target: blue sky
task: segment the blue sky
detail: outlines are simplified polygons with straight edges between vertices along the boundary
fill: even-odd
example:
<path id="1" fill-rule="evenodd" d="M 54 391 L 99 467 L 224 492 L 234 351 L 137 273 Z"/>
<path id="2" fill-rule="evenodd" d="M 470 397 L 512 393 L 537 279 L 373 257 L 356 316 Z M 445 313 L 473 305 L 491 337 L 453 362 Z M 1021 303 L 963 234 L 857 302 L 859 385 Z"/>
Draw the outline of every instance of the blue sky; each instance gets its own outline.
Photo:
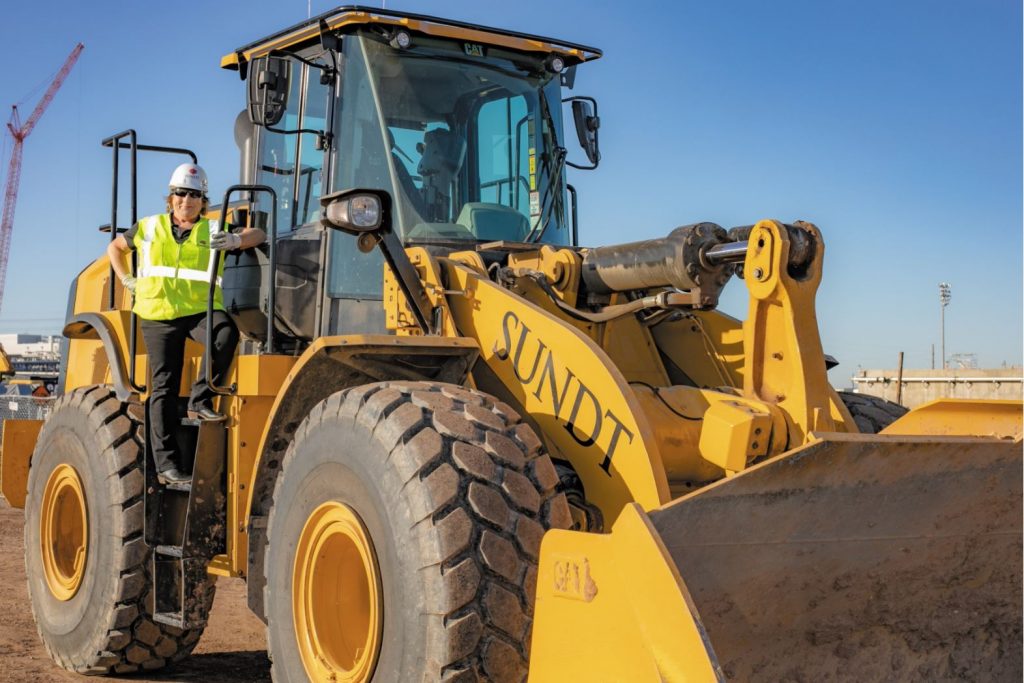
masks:
<path id="1" fill-rule="evenodd" d="M 592 246 L 662 236 L 676 226 L 708 219 L 727 227 L 767 218 L 812 220 L 824 231 L 827 252 L 817 311 L 825 349 L 843 363 L 830 376 L 841 387 L 856 368 L 894 367 L 900 350 L 908 367 L 927 368 L 939 339 L 938 282 L 952 283 L 952 302 L 947 311 L 947 353 L 976 353 L 981 366 L 1022 363 L 1022 183 L 1021 2 L 1013 0 L 905 1 L 603 3 L 578 1 L 462 2 L 407 0 L 387 7 L 506 27 L 601 47 L 606 56 L 579 69 L 575 92 L 599 99 L 603 161 L 596 172 L 569 171 L 580 195 L 581 242 Z M 232 123 L 245 102 L 238 75 L 217 68 L 221 54 L 307 17 L 306 0 L 182 3 L 93 1 L 8 4 L 0 31 L 0 107 L 35 93 L 22 108 L 25 118 L 46 82 L 78 40 L 87 47 L 65 85 L 27 143 L 0 326 L 0 332 L 57 332 L 61 326 L 70 279 L 105 247 L 97 226 L 109 221 L 109 152 L 98 144 L 108 134 L 133 126 L 144 143 L 192 147 L 208 170 L 214 197 L 238 177 Z M 155 159 L 143 167 L 140 182 L 141 214 L 156 212 L 170 168 Z M 735 280 L 727 287 L 722 308 L 742 318 L 746 307 L 743 285 Z M 333 4 L 312 2 L 314 15 Z"/>

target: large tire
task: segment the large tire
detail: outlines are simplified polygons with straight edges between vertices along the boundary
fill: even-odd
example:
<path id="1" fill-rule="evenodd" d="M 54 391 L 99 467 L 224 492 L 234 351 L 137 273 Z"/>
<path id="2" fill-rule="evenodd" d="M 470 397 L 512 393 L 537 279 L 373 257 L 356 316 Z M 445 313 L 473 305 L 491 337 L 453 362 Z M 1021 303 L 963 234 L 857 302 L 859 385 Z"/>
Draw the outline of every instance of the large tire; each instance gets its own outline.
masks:
<path id="1" fill-rule="evenodd" d="M 374 660 L 361 676 L 346 680 L 406 681 L 463 680 L 523 681 L 526 677 L 540 541 L 547 528 L 569 528 L 572 519 L 553 464 L 533 431 L 506 405 L 480 392 L 441 383 L 393 382 L 367 385 L 336 393 L 315 407 L 296 432 L 275 486 L 265 554 L 268 643 L 276 682 L 310 680 L 297 639 L 294 594 L 306 530 L 319 509 L 341 503 L 356 514 L 363 525 L 375 558 L 381 611 L 379 633 L 356 639 L 356 645 L 381 643 Z M 310 604 L 322 603 L 324 595 L 311 595 Z M 335 617 L 343 629 L 345 614 Z"/>
<path id="2" fill-rule="evenodd" d="M 893 402 L 875 396 L 844 391 L 839 392 L 839 396 L 852 415 L 861 433 L 870 434 L 876 434 L 907 413 L 908 409 Z"/>
<path id="3" fill-rule="evenodd" d="M 203 629 L 183 630 L 153 622 L 148 612 L 147 599 L 151 587 L 150 552 L 143 538 L 144 493 L 142 427 L 106 385 L 78 389 L 58 399 L 41 431 L 31 461 L 26 503 L 25 558 L 33 613 L 41 639 L 52 658 L 65 669 L 84 674 L 125 673 L 159 668 L 188 656 L 198 641 Z M 54 477 L 74 471 L 84 498 L 86 546 L 78 585 L 71 596 L 58 597 L 52 587 L 54 551 L 46 552 L 40 539 L 54 534 L 41 528 L 53 506 L 45 503 Z M 64 513 L 67 524 L 75 520 L 71 505 L 57 506 L 57 519 L 47 526 L 60 525 L 59 516 Z M 212 604 L 214 586 L 211 580 L 205 598 Z"/>

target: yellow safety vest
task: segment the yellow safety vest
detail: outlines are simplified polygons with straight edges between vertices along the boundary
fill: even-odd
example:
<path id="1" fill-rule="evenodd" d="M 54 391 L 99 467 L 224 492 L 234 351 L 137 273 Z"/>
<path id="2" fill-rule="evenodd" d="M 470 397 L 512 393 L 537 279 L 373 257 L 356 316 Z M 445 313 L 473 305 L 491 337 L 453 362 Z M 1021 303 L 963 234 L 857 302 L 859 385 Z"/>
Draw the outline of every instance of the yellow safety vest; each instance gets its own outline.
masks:
<path id="1" fill-rule="evenodd" d="M 206 311 L 210 279 L 215 251 L 210 248 L 210 235 L 218 231 L 218 221 L 198 220 L 185 240 L 180 244 L 175 240 L 169 214 L 161 214 L 140 219 L 134 240 L 138 256 L 137 280 L 133 310 L 141 318 L 148 320 L 169 320 Z M 225 259 L 220 259 L 215 288 L 214 310 L 224 310 L 221 282 Z"/>

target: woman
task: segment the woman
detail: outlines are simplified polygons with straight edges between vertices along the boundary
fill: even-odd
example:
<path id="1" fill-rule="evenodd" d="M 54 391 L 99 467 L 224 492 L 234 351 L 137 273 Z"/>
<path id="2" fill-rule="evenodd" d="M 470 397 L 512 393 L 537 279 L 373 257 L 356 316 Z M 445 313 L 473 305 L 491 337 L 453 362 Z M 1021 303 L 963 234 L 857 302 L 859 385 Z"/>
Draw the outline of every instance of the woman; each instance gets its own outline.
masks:
<path id="1" fill-rule="evenodd" d="M 140 325 L 147 351 L 151 378 L 149 405 L 149 437 L 159 481 L 164 484 L 189 482 L 192 476 L 183 472 L 173 436 L 179 420 L 177 400 L 183 369 L 185 343 L 188 337 L 202 344 L 206 339 L 206 312 L 213 250 L 229 251 L 257 246 L 265 240 L 265 232 L 255 228 L 244 228 L 234 232 L 220 231 L 202 216 L 208 207 L 206 173 L 196 164 L 182 164 L 175 169 L 170 179 L 166 213 L 142 219 L 108 245 L 107 254 L 114 271 L 124 287 L 134 295 L 133 310 L 141 321 Z M 218 273 L 212 318 L 213 330 L 211 382 L 222 386 L 227 376 L 238 340 L 238 331 L 224 309 Z M 188 406 L 189 416 L 218 422 L 226 417 L 213 409 L 213 393 L 204 381 L 199 380 L 193 384 Z M 138 252 L 138 276 L 133 278 L 126 264 L 126 256 L 133 250 Z"/>

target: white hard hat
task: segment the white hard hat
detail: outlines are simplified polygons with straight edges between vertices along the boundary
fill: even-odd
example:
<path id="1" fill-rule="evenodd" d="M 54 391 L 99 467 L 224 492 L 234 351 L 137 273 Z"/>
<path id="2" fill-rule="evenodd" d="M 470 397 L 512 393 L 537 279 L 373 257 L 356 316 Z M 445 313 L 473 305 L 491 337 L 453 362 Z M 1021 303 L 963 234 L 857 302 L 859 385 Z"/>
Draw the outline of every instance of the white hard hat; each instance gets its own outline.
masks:
<path id="1" fill-rule="evenodd" d="M 201 191 L 205 195 L 208 190 L 208 185 L 207 176 L 204 170 L 198 165 L 189 163 L 185 163 L 178 166 L 173 172 L 170 179 L 169 184 L 169 189 L 182 188 Z"/>

